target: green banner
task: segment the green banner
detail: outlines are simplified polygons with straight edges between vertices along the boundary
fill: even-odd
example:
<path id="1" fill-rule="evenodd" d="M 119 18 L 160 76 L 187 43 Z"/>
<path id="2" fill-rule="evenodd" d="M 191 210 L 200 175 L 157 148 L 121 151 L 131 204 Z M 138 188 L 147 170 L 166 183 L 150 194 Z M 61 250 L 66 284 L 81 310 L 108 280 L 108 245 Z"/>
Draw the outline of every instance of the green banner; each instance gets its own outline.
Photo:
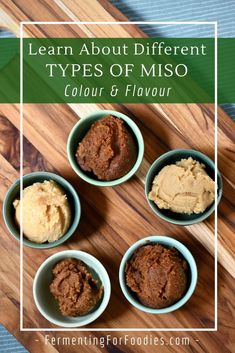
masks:
<path id="1" fill-rule="evenodd" d="M 215 91 L 215 40 L 211 38 L 169 38 L 115 38 L 111 39 L 103 38 L 99 39 L 93 38 L 39 38 L 35 39 L 23 38 L 23 103 L 213 103 Z M 20 74 L 20 39 L 0 39 L 0 103 L 19 103 Z M 235 57 L 235 39 L 218 39 L 218 103 L 235 103 L 234 81 L 235 77 L 234 61 Z"/>

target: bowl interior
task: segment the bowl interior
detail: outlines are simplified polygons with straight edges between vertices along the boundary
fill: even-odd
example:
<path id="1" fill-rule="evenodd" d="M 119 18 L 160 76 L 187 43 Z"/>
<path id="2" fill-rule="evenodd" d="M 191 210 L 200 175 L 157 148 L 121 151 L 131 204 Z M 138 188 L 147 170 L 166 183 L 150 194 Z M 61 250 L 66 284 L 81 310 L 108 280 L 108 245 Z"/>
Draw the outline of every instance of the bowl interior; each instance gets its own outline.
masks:
<path id="1" fill-rule="evenodd" d="M 198 222 L 208 217 L 214 210 L 215 206 L 214 202 L 203 212 L 199 214 L 191 214 L 191 215 L 176 213 L 169 210 L 160 209 L 152 200 L 149 200 L 148 195 L 152 188 L 152 184 L 155 176 L 159 173 L 162 168 L 170 164 L 174 164 L 184 158 L 192 157 L 194 159 L 204 164 L 205 165 L 207 174 L 214 180 L 214 174 L 215 168 L 214 164 L 208 157 L 197 151 L 193 150 L 186 150 L 174 150 L 167 153 L 158 158 L 153 164 L 150 169 L 147 175 L 145 185 L 145 189 L 146 195 L 148 202 L 155 213 L 165 220 L 176 224 L 180 224 L 184 225 L 191 224 Z M 218 170 L 218 187 L 217 192 L 218 198 L 218 202 L 220 201 L 222 194 L 222 179 L 220 174 Z"/>
<path id="2" fill-rule="evenodd" d="M 34 280 L 34 297 L 38 308 L 43 316 L 53 323 L 60 326 L 67 326 L 69 327 L 82 326 L 92 321 L 101 314 L 108 302 L 109 296 L 109 281 L 107 277 L 108 276 L 105 270 L 99 261 L 87 254 L 79 251 L 64 251 L 66 252 L 57 253 L 56 256 L 49 258 L 49 261 L 46 260 L 39 269 Z M 104 292 L 103 296 L 92 311 L 85 315 L 75 317 L 63 316 L 59 310 L 59 306 L 57 301 L 50 292 L 49 287 L 52 282 L 53 278 L 52 270 L 57 263 L 66 258 L 76 258 L 82 260 L 86 264 L 88 269 L 94 278 L 98 281 L 99 285 L 104 287 Z"/>
<path id="3" fill-rule="evenodd" d="M 23 240 L 24 244 L 31 247 L 38 248 L 50 248 L 58 245 L 62 243 L 72 235 L 76 228 L 78 224 L 80 217 L 81 210 L 80 209 L 80 204 L 78 196 L 75 191 L 67 181 L 58 175 L 52 173 L 42 172 L 37 172 L 29 174 L 23 176 L 23 189 L 31 185 L 36 182 L 42 182 L 46 180 L 53 180 L 62 187 L 66 194 L 71 208 L 71 224 L 65 235 L 55 242 L 49 243 L 38 244 L 31 241 L 25 238 Z M 15 211 L 13 203 L 16 198 L 20 198 L 20 180 L 17 180 L 11 187 L 8 192 L 4 201 L 4 205 L 3 209 L 5 221 L 8 228 L 12 235 L 20 241 L 20 232 L 18 227 L 15 221 Z"/>
<path id="4" fill-rule="evenodd" d="M 187 248 L 183 244 L 172 238 L 165 236 L 151 236 L 146 238 L 142 239 L 134 244 L 128 249 L 123 258 L 120 267 L 120 283 L 123 291 L 126 297 L 134 306 L 143 311 L 154 314 L 162 314 L 171 312 L 179 308 L 186 303 L 191 296 L 195 288 L 197 280 L 197 270 L 194 258 Z M 137 297 L 135 293 L 126 285 L 125 274 L 125 266 L 127 261 L 131 258 L 133 254 L 138 248 L 148 244 L 160 244 L 166 247 L 173 247 L 177 249 L 182 257 L 187 262 L 189 271 L 188 274 L 188 286 L 186 291 L 182 298 L 171 306 L 165 308 L 157 309 L 147 307 L 140 302 Z"/>
<path id="5" fill-rule="evenodd" d="M 77 124 L 75 125 L 70 134 L 68 139 L 67 150 L 69 159 L 71 164 L 73 168 L 83 179 L 96 185 L 105 186 L 112 186 L 115 184 L 120 183 L 126 180 L 135 173 L 139 166 L 142 160 L 143 156 L 143 139 L 141 134 L 138 128 L 134 122 L 123 114 L 115 111 L 107 110 L 102 110 L 93 113 L 85 118 L 81 118 Z M 78 144 L 79 144 L 93 123 L 108 115 L 112 115 L 125 121 L 125 125 L 133 137 L 137 147 L 137 158 L 136 162 L 132 168 L 127 174 L 120 178 L 115 180 L 107 181 L 103 181 L 98 179 L 93 173 L 85 172 L 79 166 L 75 157 Z"/>

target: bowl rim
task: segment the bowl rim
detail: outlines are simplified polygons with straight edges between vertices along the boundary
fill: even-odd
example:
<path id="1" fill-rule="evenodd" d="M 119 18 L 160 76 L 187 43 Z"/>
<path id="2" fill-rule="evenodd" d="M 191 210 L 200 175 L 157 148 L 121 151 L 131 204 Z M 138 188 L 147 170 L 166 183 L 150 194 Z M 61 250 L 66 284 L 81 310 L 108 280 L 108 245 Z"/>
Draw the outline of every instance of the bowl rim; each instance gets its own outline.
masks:
<path id="1" fill-rule="evenodd" d="M 141 132 L 139 128 L 135 122 L 130 118 L 126 115 L 120 112 L 111 110 L 97 110 L 92 112 L 81 118 L 76 123 L 71 130 L 68 137 L 67 142 L 67 154 L 69 162 L 71 166 L 75 173 L 85 181 L 93 185 L 105 187 L 118 185 L 126 181 L 132 177 L 136 173 L 140 166 L 142 162 L 144 155 L 144 140 Z M 97 114 L 97 120 L 101 119 L 107 115 L 113 115 L 113 116 L 123 120 L 128 126 L 137 140 L 137 145 L 138 151 L 137 158 L 135 163 L 129 172 L 120 178 L 113 180 L 107 181 L 97 180 L 88 176 L 85 172 L 81 170 L 77 163 L 76 164 L 71 156 L 72 142 L 71 142 L 74 134 L 78 127 L 83 124 L 85 120 L 91 119 L 92 117 L 96 117 Z M 103 115 L 99 117 L 98 115 Z"/>
<path id="2" fill-rule="evenodd" d="M 193 293 L 196 287 L 198 276 L 198 272 L 196 263 L 194 258 L 192 254 L 189 250 L 184 244 L 177 240 L 173 238 L 168 236 L 156 235 L 151 235 L 146 237 L 139 240 L 131 245 L 126 251 L 121 261 L 119 269 L 119 281 L 121 289 L 125 297 L 131 305 L 132 305 L 136 308 L 147 313 L 154 314 L 166 314 L 177 310 L 183 306 L 189 300 Z M 172 246 L 176 248 L 187 262 L 191 272 L 191 281 L 186 292 L 182 298 L 175 303 L 168 307 L 157 309 L 151 308 L 144 305 L 130 294 L 132 289 L 128 289 L 125 280 L 125 266 L 128 259 L 130 259 L 136 249 L 149 243 L 161 244 L 167 246 Z"/>
<path id="3" fill-rule="evenodd" d="M 107 271 L 103 264 L 94 256 L 86 252 L 79 250 L 64 250 L 51 255 L 40 265 L 37 271 L 33 281 L 33 295 L 35 304 L 37 308 L 44 318 L 45 318 L 50 322 L 58 326 L 63 327 L 73 328 L 78 327 L 85 326 L 94 321 L 103 313 L 107 306 L 109 302 L 111 294 L 111 284 L 109 276 Z M 102 284 L 104 288 L 104 294 L 102 300 L 100 304 L 92 314 L 92 315 L 89 319 L 85 319 L 81 324 L 77 323 L 64 323 L 59 320 L 51 318 L 44 310 L 40 305 L 38 301 L 36 287 L 38 279 L 42 272 L 51 261 L 57 258 L 61 258 L 64 254 L 67 259 L 69 255 L 69 257 L 79 259 L 82 254 L 85 257 L 90 259 L 93 264 L 94 262 L 94 267 L 89 265 L 89 267 L 92 267 L 98 275 Z M 96 269 L 97 264 L 102 271 L 102 279 Z M 81 260 L 86 264 L 87 265 L 85 260 Z M 105 280 L 103 281 L 104 276 Z"/>
<path id="4" fill-rule="evenodd" d="M 35 243 L 23 237 L 23 245 L 31 248 L 40 250 L 43 249 L 48 249 L 53 248 L 60 245 L 69 239 L 74 233 L 80 221 L 81 215 L 81 206 L 80 199 L 77 192 L 71 183 L 61 176 L 55 173 L 44 171 L 37 171 L 39 172 L 34 172 L 23 175 L 23 179 L 29 179 L 32 177 L 39 175 L 51 178 L 57 182 L 63 188 L 63 184 L 58 180 L 62 179 L 64 183 L 68 186 L 74 199 L 78 206 L 78 213 L 74 220 L 71 224 L 67 232 L 61 237 L 57 240 L 53 242 L 49 243 Z M 18 236 L 14 233 L 8 223 L 6 215 L 7 211 L 7 204 L 9 199 L 12 192 L 20 183 L 20 178 L 18 178 L 8 189 L 4 198 L 2 210 L 4 222 L 9 232 L 16 240 L 20 242 L 20 235 Z"/>
<path id="5" fill-rule="evenodd" d="M 192 220 L 176 220 L 164 215 L 158 208 L 158 207 L 153 201 L 149 200 L 148 195 L 148 191 L 150 175 L 155 168 L 156 168 L 157 164 L 166 158 L 173 155 L 178 152 L 187 153 L 195 153 L 200 156 L 203 161 L 208 164 L 211 164 L 215 171 L 215 165 L 212 159 L 205 154 L 197 150 L 188 148 L 190 149 L 174 149 L 162 154 L 156 159 L 153 162 L 149 168 L 145 178 L 145 195 L 148 203 L 153 212 L 159 217 L 165 221 L 172 224 L 177 225 L 184 226 L 196 224 L 201 222 L 208 218 L 215 210 L 215 202 L 206 210 L 198 215 L 198 217 Z M 223 184 L 222 175 L 217 167 L 217 180 L 219 180 L 220 188 L 217 193 L 217 208 L 221 200 L 223 191 Z"/>

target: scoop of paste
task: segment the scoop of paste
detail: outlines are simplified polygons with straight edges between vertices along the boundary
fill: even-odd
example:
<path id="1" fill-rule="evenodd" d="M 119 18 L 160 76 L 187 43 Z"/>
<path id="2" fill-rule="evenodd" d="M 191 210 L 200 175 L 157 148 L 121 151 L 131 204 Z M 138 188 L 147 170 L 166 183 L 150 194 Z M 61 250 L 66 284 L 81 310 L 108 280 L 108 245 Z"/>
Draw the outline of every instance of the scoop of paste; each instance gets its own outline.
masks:
<path id="1" fill-rule="evenodd" d="M 23 232 L 25 237 L 32 241 L 37 243 L 52 242 L 57 240 L 67 232 L 71 222 L 71 209 L 64 191 L 60 188 L 58 184 L 53 181 L 47 181 L 47 180 L 41 183 L 37 182 L 27 187 L 23 190 Z M 20 226 L 20 214 L 21 200 L 15 200 L 13 204 L 15 208 L 15 213 L 16 223 Z"/>
<path id="2" fill-rule="evenodd" d="M 98 285 L 98 283 L 87 270 L 86 265 L 82 261 L 75 259 L 65 259 L 56 264 L 53 270 L 54 279 L 50 286 L 50 291 L 58 301 L 61 313 L 65 316 L 76 316 L 85 315 L 93 309 L 101 298 L 103 293 L 103 287 Z"/>
<path id="3" fill-rule="evenodd" d="M 122 177 L 130 171 L 136 161 L 137 155 L 137 148 L 134 140 L 131 134 L 126 127 L 123 120 L 122 120 L 111 115 L 99 120 L 93 124 L 87 133 L 79 144 L 76 154 L 77 162 L 84 171 L 91 172 L 100 180 L 113 180 Z"/>
<path id="4" fill-rule="evenodd" d="M 188 283 L 187 285 L 188 267 L 186 261 L 181 257 L 178 251 L 174 248 L 167 248 L 159 244 L 150 244 L 139 247 L 134 253 L 126 265 L 126 285 L 136 294 L 138 298 L 144 305 L 154 308 L 163 308 L 171 305 L 180 299 L 184 294 L 187 289 Z"/>
<path id="5" fill-rule="evenodd" d="M 149 199 L 155 202 L 160 209 L 168 209 L 174 212 L 189 214 L 195 213 L 196 214 L 203 212 L 207 207 L 211 205 L 215 198 L 215 186 L 214 182 L 207 174 L 205 170 L 205 166 L 190 157 L 187 159 L 183 159 L 171 165 L 166 166 L 158 173 L 154 179 L 151 192 L 149 194 Z"/>

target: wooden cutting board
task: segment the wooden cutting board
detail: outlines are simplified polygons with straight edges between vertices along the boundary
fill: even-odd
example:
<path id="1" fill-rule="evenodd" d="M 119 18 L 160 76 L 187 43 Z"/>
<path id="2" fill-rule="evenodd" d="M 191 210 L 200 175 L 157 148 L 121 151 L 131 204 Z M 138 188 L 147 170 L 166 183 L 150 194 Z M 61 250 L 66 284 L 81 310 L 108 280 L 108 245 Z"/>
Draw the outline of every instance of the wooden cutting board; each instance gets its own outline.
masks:
<path id="1" fill-rule="evenodd" d="M 24 105 L 24 172 L 47 170 L 59 173 L 72 182 L 79 194 L 82 206 L 82 217 L 77 231 L 69 241 L 58 248 L 42 251 L 24 248 L 24 328 L 53 327 L 40 314 L 34 304 L 32 293 L 32 285 L 36 270 L 45 259 L 56 251 L 67 249 L 80 249 L 89 252 L 101 260 L 109 272 L 112 284 L 112 295 L 110 303 L 104 314 L 89 327 L 94 328 L 162 328 L 210 328 L 214 327 L 214 216 L 200 224 L 187 227 L 180 227 L 168 224 L 155 216 L 150 209 L 144 195 L 144 179 L 149 166 L 160 154 L 175 148 L 190 148 L 197 149 L 214 159 L 214 105 L 178 104 L 173 105 L 163 104 L 137 104 L 115 105 L 111 104 L 35 105 Z M 198 265 L 199 277 L 197 288 L 191 300 L 180 310 L 171 314 L 156 316 L 143 313 L 130 306 L 121 293 L 118 281 L 118 268 L 123 254 L 132 243 L 149 234 L 170 235 L 181 241 L 192 251 Z M 85 183 L 76 176 L 69 165 L 66 154 L 66 143 L 69 132 L 78 119 L 97 109 L 114 109 L 125 113 L 137 123 L 143 134 L 145 142 L 145 156 L 141 167 L 136 176 L 126 183 L 114 188 L 97 188 Z M 233 121 L 219 108 L 218 139 L 219 168 L 223 175 L 224 193 L 219 208 L 218 231 L 219 259 L 219 329 L 218 333 L 195 332 L 187 335 L 192 339 L 190 347 L 179 347 L 184 352 L 232 352 L 232 332 L 234 328 L 233 315 L 233 278 L 235 274 L 234 251 L 235 247 L 234 230 L 234 170 L 235 162 Z M 1 0 L 0 20 L 5 27 L 9 28 L 19 35 L 19 21 L 104 21 L 127 20 L 122 14 L 106 1 L 41 0 L 30 3 L 25 0 Z M 0 290 L 2 301 L 1 322 L 32 352 L 52 352 L 77 352 L 77 347 L 42 346 L 43 333 L 19 333 L 19 246 L 7 232 L 1 217 L 1 228 L 2 236 L 0 245 L 1 263 L 1 285 Z M 0 177 L 1 181 L 0 198 L 1 205 L 8 188 L 19 175 L 19 105 L 0 105 Z M 141 37 L 145 35 L 134 25 L 45 25 L 36 27 L 31 25 L 25 28 L 25 35 L 31 37 L 41 36 L 72 37 Z M 185 333 L 152 333 L 151 334 L 168 338 L 172 336 L 186 336 Z M 81 332 L 61 333 L 70 336 L 81 336 L 86 334 Z M 100 349 L 93 347 L 83 347 L 83 351 L 96 352 Z M 118 347 L 127 353 L 133 351 L 133 347 Z M 144 347 L 134 347 L 135 352 L 146 352 Z M 102 332 L 92 332 L 97 337 L 102 336 Z M 166 346 L 161 348 L 164 353 L 169 351 Z M 170 351 L 177 352 L 177 347 L 172 346 Z M 116 332 L 114 336 L 122 336 L 121 332 Z M 107 351 L 112 351 L 112 347 L 106 347 Z M 147 333 L 137 334 L 142 336 Z"/>

